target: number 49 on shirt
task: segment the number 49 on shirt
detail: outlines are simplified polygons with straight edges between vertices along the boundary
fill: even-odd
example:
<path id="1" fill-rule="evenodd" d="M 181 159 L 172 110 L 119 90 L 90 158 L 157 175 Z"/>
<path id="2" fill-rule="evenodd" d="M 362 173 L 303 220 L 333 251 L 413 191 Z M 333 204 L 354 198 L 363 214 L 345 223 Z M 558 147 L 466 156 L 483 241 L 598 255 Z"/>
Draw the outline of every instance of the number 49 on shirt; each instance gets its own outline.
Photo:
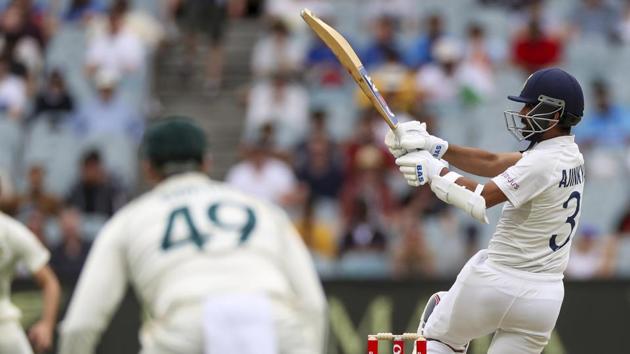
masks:
<path id="1" fill-rule="evenodd" d="M 211 223 L 221 229 L 240 233 L 238 245 L 245 243 L 249 238 L 256 225 L 256 216 L 253 210 L 249 207 L 241 204 L 219 202 L 211 204 L 207 210 L 207 216 Z M 172 248 L 191 243 L 201 250 L 206 242 L 212 238 L 212 234 L 206 234 L 201 232 L 193 220 L 189 207 L 185 206 L 174 210 L 169 214 L 167 226 L 162 241 L 161 246 L 162 250 L 167 251 Z M 230 223 L 220 218 L 220 210 L 226 207 L 231 207 L 241 210 L 245 215 L 245 220 L 240 223 Z M 175 222 L 184 222 L 187 228 L 187 237 L 173 241 L 173 233 Z"/>

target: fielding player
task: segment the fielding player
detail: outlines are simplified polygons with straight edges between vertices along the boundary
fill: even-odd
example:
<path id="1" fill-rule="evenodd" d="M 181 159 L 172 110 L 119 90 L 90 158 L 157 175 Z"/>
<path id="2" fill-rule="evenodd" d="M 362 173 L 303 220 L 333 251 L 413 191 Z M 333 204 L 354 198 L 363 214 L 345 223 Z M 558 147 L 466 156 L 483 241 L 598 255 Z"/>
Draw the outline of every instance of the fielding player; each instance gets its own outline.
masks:
<path id="1" fill-rule="evenodd" d="M 567 265 L 572 238 L 577 227 L 584 188 L 584 161 L 571 133 L 571 127 L 579 122 L 583 113 L 583 93 L 576 79 L 561 69 L 553 68 L 537 71 L 528 78 L 519 96 L 509 96 L 510 100 L 525 104 L 520 112 L 506 111 L 505 116 L 508 128 L 519 140 L 528 140 L 531 145 L 523 152 L 496 154 L 471 148 L 456 146 L 427 133 L 423 124 L 412 122 L 401 124 L 396 133 L 388 133 L 386 143 L 397 158 L 397 163 L 409 184 L 416 186 L 428 183 L 438 198 L 464 210 L 479 221 L 487 223 L 486 208 L 505 202 L 499 222 L 487 250 L 480 251 L 467 263 L 448 292 L 435 294 L 428 305 L 419 329 L 429 341 L 428 353 L 464 353 L 471 339 L 495 333 L 488 354 L 511 354 L 540 353 L 547 343 L 558 316 L 564 296 L 563 273 Z M 442 159 L 468 173 L 491 178 L 484 186 L 447 169 Z"/>
<path id="2" fill-rule="evenodd" d="M 127 282 L 131 284 L 150 317 L 144 323 L 141 335 L 142 354 L 180 353 L 195 354 L 248 353 L 287 353 L 321 354 L 323 350 L 325 321 L 325 298 L 309 254 L 285 213 L 279 208 L 243 194 L 222 183 L 210 180 L 204 173 L 205 138 L 202 131 L 189 120 L 182 118 L 169 118 L 153 126 L 145 135 L 146 171 L 149 180 L 157 184 L 153 189 L 119 211 L 105 226 L 96 239 L 81 275 L 67 314 L 61 326 L 61 353 L 92 354 L 101 335 L 124 294 Z"/>
<path id="3" fill-rule="evenodd" d="M 10 285 L 16 265 L 23 263 L 32 274 L 38 285 L 42 288 L 43 302 L 42 318 L 29 331 L 29 338 L 36 352 L 48 351 L 52 346 L 53 332 L 56 322 L 60 293 L 60 287 L 56 277 L 48 265 L 50 254 L 46 249 L 28 229 L 18 222 L 0 212 L 0 354 L 24 354 L 33 353 L 31 346 L 19 322 L 20 312 L 10 301 Z"/>

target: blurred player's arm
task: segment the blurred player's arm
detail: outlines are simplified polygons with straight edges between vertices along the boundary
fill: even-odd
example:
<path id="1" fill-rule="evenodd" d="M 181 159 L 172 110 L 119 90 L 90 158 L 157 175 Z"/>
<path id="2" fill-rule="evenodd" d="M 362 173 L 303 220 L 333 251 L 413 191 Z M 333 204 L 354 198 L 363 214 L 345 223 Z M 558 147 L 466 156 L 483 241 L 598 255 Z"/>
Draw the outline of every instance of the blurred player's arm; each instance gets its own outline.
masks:
<path id="1" fill-rule="evenodd" d="M 32 232 L 22 225 L 17 222 L 11 220 L 7 234 L 14 249 L 16 249 L 21 261 L 23 261 L 29 270 L 33 275 L 35 281 L 42 290 L 43 309 L 41 318 L 37 323 L 33 325 L 29 331 L 29 337 L 37 353 L 49 350 L 52 346 L 53 332 L 56 322 L 59 304 L 60 294 L 60 286 L 56 276 L 47 264 L 50 257 L 49 253 Z"/>
<path id="2" fill-rule="evenodd" d="M 296 299 L 299 301 L 300 310 L 299 312 L 303 320 L 302 322 L 307 326 L 307 334 L 310 334 L 311 343 L 303 343 L 318 349 L 317 353 L 324 353 L 324 346 L 326 334 L 326 302 L 325 295 L 311 257 L 307 249 L 298 233 L 286 215 L 281 215 L 279 222 L 279 232 L 284 240 L 285 248 L 283 262 L 284 270 L 294 291 Z"/>
<path id="3" fill-rule="evenodd" d="M 53 341 L 53 333 L 56 323 L 60 298 L 60 286 L 57 278 L 50 267 L 46 265 L 34 273 L 34 278 L 36 282 L 42 290 L 42 297 L 43 307 L 41 319 L 37 323 L 33 325 L 29 331 L 29 338 L 35 348 L 36 352 L 43 352 L 47 351 L 51 348 Z"/>
<path id="4" fill-rule="evenodd" d="M 60 354 L 89 354 L 93 353 L 102 333 L 106 328 L 113 314 L 123 297 L 127 285 L 126 264 L 122 247 L 119 241 L 122 233 L 122 219 L 114 217 L 103 229 L 97 237 L 83 269 L 66 315 L 61 326 Z"/>

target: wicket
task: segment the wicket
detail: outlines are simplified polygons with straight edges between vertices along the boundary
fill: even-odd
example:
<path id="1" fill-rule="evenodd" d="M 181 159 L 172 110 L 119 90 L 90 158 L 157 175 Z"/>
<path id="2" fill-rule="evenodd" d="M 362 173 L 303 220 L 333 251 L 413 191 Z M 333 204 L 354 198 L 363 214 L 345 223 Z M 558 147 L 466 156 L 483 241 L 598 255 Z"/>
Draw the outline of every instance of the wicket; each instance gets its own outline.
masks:
<path id="1" fill-rule="evenodd" d="M 383 340 L 386 341 L 392 341 L 392 350 L 393 354 L 404 354 L 405 344 L 406 339 L 415 341 L 415 349 L 417 354 L 427 354 L 427 349 L 426 339 L 420 335 L 415 333 L 404 333 L 400 335 L 396 335 L 391 333 L 378 333 L 374 335 L 368 335 L 367 346 L 367 354 L 378 354 L 379 345 L 379 341 Z"/>

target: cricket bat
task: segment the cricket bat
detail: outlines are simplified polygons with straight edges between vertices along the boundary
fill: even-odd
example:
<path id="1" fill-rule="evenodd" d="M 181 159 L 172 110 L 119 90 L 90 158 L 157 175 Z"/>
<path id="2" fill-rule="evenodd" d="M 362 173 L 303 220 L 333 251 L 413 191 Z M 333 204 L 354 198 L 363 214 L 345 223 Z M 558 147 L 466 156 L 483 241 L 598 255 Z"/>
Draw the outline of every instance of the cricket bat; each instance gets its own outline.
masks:
<path id="1" fill-rule="evenodd" d="M 301 13 L 302 18 L 317 35 L 333 52 L 340 62 L 348 71 L 375 108 L 392 130 L 396 129 L 398 122 L 395 116 L 378 90 L 372 81 L 356 53 L 344 37 L 334 29 L 317 17 L 309 9 L 304 9 Z"/>

